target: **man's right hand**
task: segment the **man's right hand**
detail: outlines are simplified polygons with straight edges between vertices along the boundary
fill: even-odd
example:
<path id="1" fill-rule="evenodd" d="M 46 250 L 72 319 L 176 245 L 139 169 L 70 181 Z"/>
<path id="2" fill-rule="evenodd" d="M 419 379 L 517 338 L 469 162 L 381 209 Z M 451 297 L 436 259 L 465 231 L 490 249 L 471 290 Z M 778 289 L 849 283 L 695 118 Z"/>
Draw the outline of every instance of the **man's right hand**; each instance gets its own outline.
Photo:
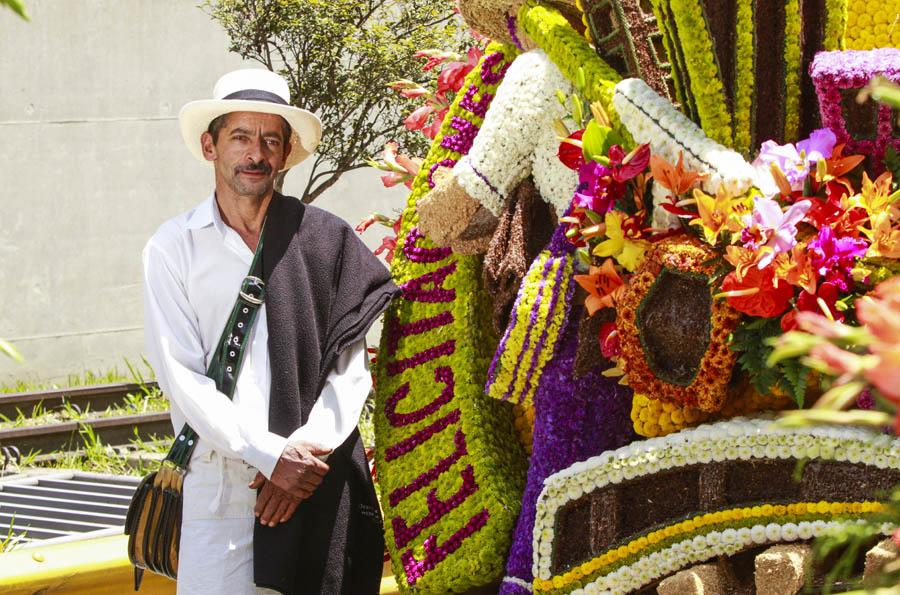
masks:
<path id="1" fill-rule="evenodd" d="M 296 497 L 303 499 L 308 498 L 321 483 L 329 468 L 317 455 L 327 455 L 331 453 L 331 449 L 324 449 L 316 445 L 300 442 L 287 444 L 272 473 L 270 480 L 276 486 Z"/>

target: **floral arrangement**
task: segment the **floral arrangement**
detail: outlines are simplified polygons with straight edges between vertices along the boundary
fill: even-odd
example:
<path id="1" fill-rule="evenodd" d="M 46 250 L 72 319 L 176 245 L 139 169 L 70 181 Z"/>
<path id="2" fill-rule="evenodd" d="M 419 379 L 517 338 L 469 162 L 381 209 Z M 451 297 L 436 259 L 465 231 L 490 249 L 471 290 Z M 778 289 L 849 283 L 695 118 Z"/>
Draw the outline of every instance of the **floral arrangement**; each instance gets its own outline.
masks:
<path id="1" fill-rule="evenodd" d="M 524 454 L 512 446 L 517 443 L 511 409 L 483 395 L 483 384 L 492 345 L 483 294 L 480 290 L 480 266 L 475 258 L 455 256 L 449 248 L 436 248 L 417 230 L 416 202 L 428 191 L 431 173 L 438 163 L 459 161 L 463 146 L 453 141 L 461 119 L 477 127 L 482 121 L 481 106 L 488 104 L 516 50 L 495 44 L 488 47 L 482 61 L 467 75 L 463 89 L 451 106 L 432 147 L 416 177 L 402 223 L 391 268 L 394 279 L 403 290 L 386 315 L 382 344 L 376 367 L 376 460 L 386 524 L 386 542 L 397 581 L 403 591 L 430 592 L 462 591 L 501 578 L 512 529 L 518 513 L 524 477 Z"/>
<path id="2" fill-rule="evenodd" d="M 851 523 L 870 513 L 878 512 L 883 505 L 863 499 L 835 500 L 808 497 L 834 489 L 846 494 L 865 493 L 900 476 L 900 440 L 864 430 L 829 426 L 791 430 L 773 427 L 771 420 L 738 418 L 636 443 L 575 464 L 547 478 L 539 499 L 533 538 L 537 573 L 533 590 L 540 592 L 570 592 L 576 589 L 630 591 L 685 566 L 718 555 L 730 555 L 754 544 L 808 539 L 823 532 L 831 522 Z M 614 530 L 620 522 L 615 515 L 602 519 L 591 516 L 592 531 L 618 536 L 597 547 L 582 545 L 579 552 L 588 553 L 589 559 L 567 556 L 555 550 L 562 545 L 556 535 L 568 509 L 590 498 L 607 503 L 590 509 L 608 512 L 613 504 L 605 499 L 630 494 L 616 489 L 666 472 L 669 478 L 674 470 L 689 474 L 698 468 L 701 485 L 720 486 L 699 489 L 704 512 L 684 515 L 691 503 L 673 507 L 671 520 L 647 521 L 645 528 L 630 534 Z M 752 461 L 760 461 L 762 474 L 777 464 L 790 476 L 794 459 L 807 461 L 801 482 L 785 490 L 781 481 L 738 490 L 723 479 L 729 465 L 737 465 L 736 481 L 754 482 L 745 470 Z M 848 476 L 838 472 L 840 479 L 824 480 L 844 462 L 854 465 L 852 486 L 834 487 Z M 766 490 L 777 500 L 769 504 L 758 504 Z M 737 507 L 742 495 L 754 503 Z M 727 499 L 721 490 L 734 490 Z M 894 527 L 884 526 L 882 530 L 889 533 Z"/>
<path id="3" fill-rule="evenodd" d="M 842 321 L 850 312 L 848 306 L 872 289 L 874 280 L 862 268 L 871 259 L 896 258 L 896 235 L 900 217 L 890 172 L 872 181 L 862 167 L 863 156 L 846 155 L 831 130 L 821 129 L 796 145 L 765 142 L 753 166 L 706 136 L 640 80 L 629 79 L 617 85 L 613 103 L 635 140 L 650 143 L 624 149 L 602 115 L 563 142 L 559 157 L 579 172 L 580 185 L 573 198 L 573 213 L 565 219 L 570 240 L 577 247 L 576 261 L 589 270 L 575 279 L 590 293 L 585 304 L 590 312 L 614 307 L 616 321 L 603 326 L 598 340 L 600 352 L 616 361 L 623 380 L 641 395 L 710 414 L 722 411 L 731 385 L 748 376 L 758 395 L 789 395 L 802 407 L 814 371 L 796 361 L 784 361 L 769 369 L 765 362 L 772 349 L 765 341 L 794 328 L 797 313 L 814 309 Z M 673 218 L 671 229 L 654 226 L 649 217 L 649 183 L 653 180 L 652 202 Z M 663 431 L 649 410 L 636 428 L 644 435 Z"/>
<path id="4" fill-rule="evenodd" d="M 844 39 L 847 49 L 854 50 L 866 50 L 891 47 L 900 47 L 900 29 L 895 24 L 896 17 L 900 12 L 900 0 L 889 0 L 879 3 L 874 3 L 863 0 L 848 0 L 847 9 L 846 30 L 844 34 Z M 828 49 L 837 49 L 837 44 Z"/>
<path id="5" fill-rule="evenodd" d="M 854 95 L 874 78 L 880 76 L 896 83 L 900 81 L 900 49 L 894 48 L 866 51 L 823 52 L 816 55 L 810 70 L 819 100 L 822 123 L 835 134 L 838 143 L 845 144 L 848 152 L 856 152 L 871 156 L 874 168 L 879 172 L 889 146 L 895 151 L 900 150 L 900 138 L 895 133 L 891 106 L 884 104 L 879 105 L 869 102 L 848 114 L 845 106 L 854 104 L 846 100 L 848 93 Z M 876 128 L 871 130 L 873 120 Z"/>
<path id="6" fill-rule="evenodd" d="M 512 191 L 529 173 L 533 173 L 536 186 L 545 200 L 555 205 L 561 214 L 567 205 L 577 183 L 576 176 L 555 158 L 557 142 L 551 123 L 564 115 L 565 110 L 557 99 L 557 92 L 570 93 L 571 85 L 542 50 L 532 50 L 517 57 L 510 67 L 492 102 L 492 109 L 488 111 L 470 150 L 453 169 L 453 174 L 466 192 L 498 217 Z"/>

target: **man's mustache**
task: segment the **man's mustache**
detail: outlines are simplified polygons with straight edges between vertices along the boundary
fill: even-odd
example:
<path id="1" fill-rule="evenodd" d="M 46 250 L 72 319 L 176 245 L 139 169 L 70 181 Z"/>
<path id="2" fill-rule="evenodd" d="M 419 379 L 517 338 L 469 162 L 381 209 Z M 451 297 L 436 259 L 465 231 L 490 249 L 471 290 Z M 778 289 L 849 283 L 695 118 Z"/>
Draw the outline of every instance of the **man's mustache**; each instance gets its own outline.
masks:
<path id="1" fill-rule="evenodd" d="M 265 161 L 261 161 L 261 162 L 254 164 L 239 166 L 235 168 L 235 173 L 247 172 L 250 173 L 258 173 L 271 174 L 272 170 L 271 166 Z"/>

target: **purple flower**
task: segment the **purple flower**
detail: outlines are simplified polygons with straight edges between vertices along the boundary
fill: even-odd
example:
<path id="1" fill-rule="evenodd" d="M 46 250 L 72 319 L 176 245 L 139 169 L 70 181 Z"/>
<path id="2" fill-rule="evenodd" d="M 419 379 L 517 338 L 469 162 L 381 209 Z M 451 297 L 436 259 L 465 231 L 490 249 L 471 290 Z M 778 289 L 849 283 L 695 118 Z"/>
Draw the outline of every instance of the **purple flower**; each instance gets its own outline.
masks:
<path id="1" fill-rule="evenodd" d="M 836 142 L 835 134 L 827 127 L 813 131 L 809 138 L 798 142 L 796 146 L 790 143 L 779 145 L 774 141 L 770 140 L 764 142 L 753 165 L 767 167 L 774 162 L 785 175 L 793 190 L 801 190 L 810 170 L 821 159 L 826 159 L 830 157 Z"/>
<path id="2" fill-rule="evenodd" d="M 624 185 L 615 181 L 612 177 L 612 171 L 607 167 L 595 161 L 590 161 L 579 166 L 579 184 L 574 195 L 572 203 L 575 208 L 589 209 L 599 214 L 604 214 L 612 209 L 616 201 L 624 195 L 625 189 Z"/>
<path id="3" fill-rule="evenodd" d="M 819 231 L 818 236 L 809 242 L 809 246 L 812 264 L 819 276 L 825 280 L 833 283 L 843 292 L 848 291 L 852 282 L 851 271 L 856 260 L 865 255 L 868 247 L 865 240 L 847 236 L 839 238 L 835 236 L 833 229 L 829 226 L 823 226 Z"/>
<path id="4" fill-rule="evenodd" d="M 811 201 L 803 200 L 795 203 L 786 211 L 782 211 L 780 204 L 771 198 L 757 197 L 754 201 L 754 207 L 752 213 L 743 217 L 745 228 L 742 232 L 741 239 L 745 246 L 754 250 L 761 250 L 765 252 L 757 266 L 762 269 L 769 265 L 777 254 L 790 251 L 796 244 L 797 224 L 802 220 L 812 205 Z"/>

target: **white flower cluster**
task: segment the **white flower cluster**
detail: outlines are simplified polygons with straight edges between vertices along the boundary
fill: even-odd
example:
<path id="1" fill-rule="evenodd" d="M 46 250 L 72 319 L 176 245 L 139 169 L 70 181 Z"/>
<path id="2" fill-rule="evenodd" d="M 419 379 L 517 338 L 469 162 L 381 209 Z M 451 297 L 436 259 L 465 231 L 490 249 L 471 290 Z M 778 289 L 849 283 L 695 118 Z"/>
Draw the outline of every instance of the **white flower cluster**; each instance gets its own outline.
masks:
<path id="1" fill-rule="evenodd" d="M 638 143 L 649 143 L 652 153 L 658 155 L 675 164 L 682 152 L 686 169 L 697 172 L 705 172 L 709 175 L 702 185 L 705 191 L 714 195 L 721 185 L 734 196 L 744 195 L 757 181 L 755 168 L 744 160 L 740 154 L 712 140 L 696 125 L 674 107 L 671 102 L 657 94 L 641 79 L 632 78 L 623 80 L 616 85 L 612 102 L 622 122 Z"/>
<path id="2" fill-rule="evenodd" d="M 531 173 L 543 198 L 554 205 L 561 214 L 571 200 L 577 184 L 577 174 L 564 166 L 556 156 L 559 144 L 552 127 L 552 122 L 565 116 L 565 109 L 557 100 L 557 90 L 569 95 L 573 87 L 543 51 L 538 49 L 523 53 L 514 60 L 498 89 L 470 151 L 452 170 L 459 183 L 471 197 L 479 201 L 495 215 L 499 216 L 507 199 L 515 186 Z"/>
<path id="3" fill-rule="evenodd" d="M 719 556 L 733 555 L 747 548 L 766 544 L 808 540 L 826 533 L 840 530 L 859 521 L 846 520 L 838 521 L 826 521 L 819 520 L 811 522 L 789 523 L 780 524 L 774 523 L 710 532 L 704 535 L 698 535 L 674 544 L 668 548 L 654 552 L 627 566 L 623 566 L 585 586 L 572 591 L 573 595 L 625 594 L 633 591 L 657 579 L 694 564 Z M 884 535 L 892 533 L 892 527 L 887 524 L 880 528 Z"/>
<path id="4" fill-rule="evenodd" d="M 634 443 L 575 464 L 548 477 L 538 499 L 533 537 L 534 555 L 534 575 L 545 580 L 551 577 L 551 560 L 556 514 L 562 506 L 602 487 L 676 468 L 713 462 L 759 459 L 813 459 L 861 463 L 883 469 L 900 469 L 900 440 L 864 429 L 840 426 L 818 426 L 806 428 L 786 429 L 773 426 L 773 416 L 765 414 L 751 418 L 741 417 L 684 430 L 668 435 Z"/>

